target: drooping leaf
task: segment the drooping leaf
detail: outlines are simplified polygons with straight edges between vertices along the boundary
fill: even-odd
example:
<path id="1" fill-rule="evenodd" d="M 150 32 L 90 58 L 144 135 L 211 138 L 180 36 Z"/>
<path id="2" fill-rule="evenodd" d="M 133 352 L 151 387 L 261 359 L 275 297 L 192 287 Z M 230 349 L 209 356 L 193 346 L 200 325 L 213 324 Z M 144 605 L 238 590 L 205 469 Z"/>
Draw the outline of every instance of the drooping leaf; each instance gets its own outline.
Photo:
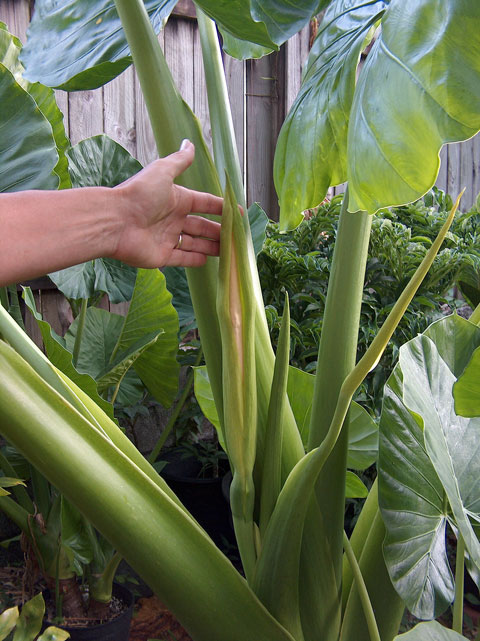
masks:
<path id="1" fill-rule="evenodd" d="M 346 498 L 365 498 L 368 494 L 368 489 L 360 478 L 355 474 L 349 470 L 347 470 L 346 478 L 346 482 L 345 493 Z"/>
<path id="2" fill-rule="evenodd" d="M 444 143 L 469 139 L 480 129 L 480 60 L 477 54 L 480 43 L 478 25 L 480 21 L 480 4 L 466 0 L 448 0 L 438 3 L 427 0 L 392 0 L 382 22 L 382 29 L 360 74 L 351 114 L 348 136 L 348 177 L 350 194 L 349 211 L 361 210 L 373 212 L 382 207 L 414 201 L 427 192 L 435 183 L 440 165 L 439 152 Z"/>
<path id="3" fill-rule="evenodd" d="M 354 95 L 357 65 L 360 53 L 371 28 L 386 9 L 387 2 L 380 0 L 373 2 L 362 0 L 335 0 L 327 10 L 309 56 L 301 88 L 281 130 L 276 149 L 274 167 L 274 178 L 280 204 L 280 223 L 282 229 L 294 228 L 301 222 L 303 211 L 319 204 L 325 197 L 329 186 L 344 182 L 347 174 L 347 137 L 349 116 Z"/>
<path id="4" fill-rule="evenodd" d="M 57 189 L 59 180 L 53 171 L 59 160 L 50 124 L 38 108 L 34 99 L 16 81 L 13 75 L 4 64 L 0 63 L 0 97 L 2 107 L 0 117 L 0 192 L 7 192 L 31 189 Z"/>
<path id="5" fill-rule="evenodd" d="M 286 0 L 269 0 L 261 2 L 257 0 L 236 0 L 234 5 L 226 0 L 197 0 L 197 5 L 231 35 L 239 39 L 258 44 L 273 50 L 300 30 L 310 19 L 318 9 L 318 0 L 303 0 L 293 3 Z M 235 51 L 229 51 L 230 55 L 234 55 Z"/>
<path id="6" fill-rule="evenodd" d="M 47 355 L 51 363 L 57 368 L 63 372 L 97 403 L 110 418 L 115 421 L 112 405 L 99 396 L 94 378 L 89 374 L 79 372 L 72 364 L 72 351 L 68 350 L 66 340 L 56 334 L 47 321 L 43 320 L 41 315 L 36 309 L 35 301 L 32 292 L 30 288 L 25 288 L 23 296 L 25 303 L 32 313 L 36 320 L 40 330 Z M 73 350 L 73 343 L 70 348 Z"/>
<path id="7" fill-rule="evenodd" d="M 224 29 L 220 29 L 222 36 L 222 44 L 224 51 L 232 57 L 240 60 L 251 59 L 257 59 L 269 54 L 274 50 L 271 48 L 262 46 L 248 41 L 237 38 Z"/>
<path id="8" fill-rule="evenodd" d="M 27 42 L 21 57 L 26 70 L 26 77 L 32 81 L 39 81 L 48 86 L 70 91 L 96 88 L 113 79 L 131 64 L 131 57 L 113 0 L 88 0 L 79 7 L 76 0 L 36 0 L 34 14 L 27 33 Z M 174 6 L 177 0 L 146 0 L 145 5 L 156 31 L 160 31 Z"/>
<path id="9" fill-rule="evenodd" d="M 466 637 L 463 636 L 452 630 L 447 628 L 435 621 L 421 622 L 411 630 L 395 637 L 394 641 L 467 641 Z"/>
<path id="10" fill-rule="evenodd" d="M 127 150 L 104 134 L 83 140 L 68 151 L 72 184 L 75 188 L 94 186 L 114 187 L 140 171 L 142 166 Z M 113 303 L 128 301 L 132 296 L 137 269 L 111 258 L 100 258 L 95 260 L 54 272 L 49 275 L 51 279 L 65 296 L 74 300 L 91 298 L 100 292 L 106 292 Z"/>
<path id="11" fill-rule="evenodd" d="M 68 170 L 68 162 L 65 156 L 65 152 L 69 148 L 70 143 L 66 135 L 63 120 L 63 114 L 58 107 L 53 90 L 39 83 L 30 83 L 23 76 L 24 69 L 19 59 L 22 47 L 21 41 L 8 32 L 4 24 L 0 22 L 0 62 L 14 75 L 15 79 L 20 85 L 35 101 L 41 112 L 50 123 L 59 156 L 57 165 L 53 169 L 60 179 L 60 188 L 67 188 L 71 186 Z"/>

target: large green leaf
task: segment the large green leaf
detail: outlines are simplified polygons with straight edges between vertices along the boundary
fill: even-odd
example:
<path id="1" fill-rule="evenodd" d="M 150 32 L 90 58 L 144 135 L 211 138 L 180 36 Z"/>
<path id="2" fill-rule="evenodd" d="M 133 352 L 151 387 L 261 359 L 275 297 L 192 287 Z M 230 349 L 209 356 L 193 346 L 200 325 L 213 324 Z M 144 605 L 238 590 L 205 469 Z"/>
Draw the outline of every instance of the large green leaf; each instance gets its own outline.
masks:
<path id="1" fill-rule="evenodd" d="M 72 365 L 72 353 L 67 348 L 66 340 L 56 334 L 47 321 L 43 320 L 41 314 L 37 311 L 34 298 L 30 288 L 25 288 L 23 296 L 25 303 L 32 313 L 39 327 L 47 356 L 50 362 L 57 368 L 63 372 L 97 403 L 110 418 L 114 420 L 114 414 L 112 405 L 99 396 L 94 378 L 90 375 L 85 373 L 81 373 Z"/>
<path id="2" fill-rule="evenodd" d="M 124 324 L 124 317 L 111 313 L 106 310 L 93 307 L 89 307 L 86 313 L 80 349 L 76 367 L 81 373 L 87 373 L 96 380 L 103 373 L 108 370 L 111 358 Z M 78 326 L 78 316 L 65 335 L 65 343 L 68 350 L 73 352 Z"/>
<path id="3" fill-rule="evenodd" d="M 402 384 L 400 371 L 398 367 L 390 378 L 386 387 L 380 427 L 379 467 L 379 503 L 387 532 L 384 544 L 384 556 L 393 585 L 413 614 L 423 618 L 434 618 L 446 609 L 454 599 L 454 584 L 446 553 L 445 532 L 447 521 L 447 507 L 442 486 L 426 452 L 422 430 L 404 405 L 401 396 Z"/>
<path id="4" fill-rule="evenodd" d="M 480 547 L 469 518 L 477 519 L 480 512 L 479 491 L 478 433 L 479 419 L 466 419 L 456 416 L 453 406 L 452 385 L 480 339 L 480 329 L 457 316 L 451 316 L 432 325 L 425 333 L 403 346 L 400 351 L 400 362 L 387 385 L 381 424 L 379 467 L 379 501 L 386 527 L 385 558 L 394 585 L 412 611 L 423 618 L 435 616 L 453 599 L 453 582 L 447 561 L 445 545 L 445 526 L 449 520 L 460 530 L 473 561 L 478 565 Z"/>
<path id="5" fill-rule="evenodd" d="M 421 622 L 411 630 L 405 633 L 395 637 L 394 641 L 466 641 L 466 637 L 463 636 L 452 630 L 447 628 L 435 621 Z"/>
<path id="6" fill-rule="evenodd" d="M 452 390 L 456 378 L 440 356 L 432 340 L 425 336 L 419 336 L 407 344 L 407 349 L 400 350 L 400 363 L 404 376 L 404 399 L 407 406 L 420 417 L 423 422 L 425 445 L 430 458 L 442 483 L 458 528 L 462 535 L 471 558 L 480 568 L 480 544 L 469 520 L 470 515 L 478 520 L 480 513 L 480 465 L 478 431 L 480 427 L 480 418 L 466 419 L 455 414 Z"/>
<path id="7" fill-rule="evenodd" d="M 347 172 L 346 150 L 349 115 L 354 96 L 356 72 L 359 57 L 369 31 L 385 10 L 387 2 L 380 0 L 373 2 L 365 0 L 335 0 L 327 10 L 309 57 L 301 89 L 288 115 L 280 133 L 275 156 L 274 177 L 281 208 L 281 225 L 283 229 L 294 227 L 302 221 L 302 211 L 317 205 L 325 198 L 329 186 L 345 181 Z M 379 97 L 383 94 L 377 90 Z"/>
<path id="8" fill-rule="evenodd" d="M 59 161 L 50 123 L 40 111 L 34 99 L 16 81 L 14 76 L 5 65 L 0 62 L 0 98 L 2 107 L 0 115 L 0 192 L 17 191 L 31 189 L 57 189 L 60 179 L 52 172 Z"/>
<path id="9" fill-rule="evenodd" d="M 127 301 L 132 297 L 136 274 L 136 268 L 131 267 L 120 261 L 108 258 L 101 258 L 48 274 L 50 278 L 61 292 L 68 298 L 76 300 L 90 298 L 102 292 L 107 293 L 111 302 L 116 303 Z"/>
<path id="10" fill-rule="evenodd" d="M 427 192 L 435 182 L 440 165 L 439 152 L 444 143 L 468 139 L 480 129 L 480 59 L 478 52 L 480 45 L 480 3 L 467 0 L 445 0 L 441 3 L 430 0 L 392 0 L 382 22 L 382 30 L 360 74 L 351 114 L 348 136 L 348 178 L 350 189 L 349 209 L 373 212 L 382 207 L 402 204 L 415 200 Z"/>
<path id="11" fill-rule="evenodd" d="M 33 82 L 37 80 L 48 86 L 60 88 L 70 91 L 96 88 L 113 79 L 131 64 L 131 57 L 113 0 L 84 0 L 80 6 L 77 0 L 36 0 L 35 10 L 27 35 L 27 42 L 22 54 L 22 61 L 26 69 L 26 77 Z M 177 0 L 146 0 L 145 4 L 157 33 L 162 28 Z"/>
<path id="12" fill-rule="evenodd" d="M 65 132 L 63 121 L 63 114 L 58 107 L 53 90 L 39 83 L 30 83 L 23 76 L 24 68 L 18 59 L 23 45 L 18 39 L 7 31 L 4 24 L 0 22 L 0 62 L 14 75 L 15 79 L 25 91 L 32 96 L 41 112 L 50 123 L 59 156 L 58 162 L 55 168 L 55 173 L 60 177 L 60 188 L 67 188 L 71 186 L 68 170 L 68 162 L 64 155 L 70 144 Z"/>
<path id="13" fill-rule="evenodd" d="M 142 166 L 127 150 L 104 134 L 83 140 L 68 151 L 67 155 L 70 162 L 70 173 L 73 187 L 102 186 L 113 187 L 124 181 L 141 170 Z M 106 258 L 100 258 L 80 265 L 70 267 L 50 274 L 51 279 L 65 296 L 72 299 L 88 299 L 100 292 L 106 292 L 113 304 L 129 300 L 132 296 L 136 275 L 136 269 L 117 260 Z"/>
<path id="14" fill-rule="evenodd" d="M 142 168 L 141 163 L 137 160 L 121 145 L 103 133 L 83 140 L 69 150 L 67 154 L 69 159 L 69 168 L 73 187 L 99 186 L 114 187 L 139 172 Z"/>
<path id="15" fill-rule="evenodd" d="M 158 340 L 135 361 L 134 368 L 137 373 L 152 395 L 163 405 L 168 407 L 173 401 L 178 389 L 179 364 L 176 359 L 178 348 L 178 335 L 179 327 L 178 316 L 172 304 L 172 296 L 166 287 L 165 278 L 159 270 L 139 269 L 132 299 L 118 344 L 117 350 L 126 350 L 145 336 L 161 332 Z"/>

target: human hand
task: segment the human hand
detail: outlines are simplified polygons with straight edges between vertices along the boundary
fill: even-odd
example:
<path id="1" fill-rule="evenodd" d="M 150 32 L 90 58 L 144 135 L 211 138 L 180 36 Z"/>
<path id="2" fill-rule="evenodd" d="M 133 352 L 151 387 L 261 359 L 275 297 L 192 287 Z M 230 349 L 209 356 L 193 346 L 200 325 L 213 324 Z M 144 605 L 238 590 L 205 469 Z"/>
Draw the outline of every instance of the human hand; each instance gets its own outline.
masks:
<path id="1" fill-rule="evenodd" d="M 179 151 L 152 163 L 123 183 L 114 188 L 120 199 L 120 210 L 122 214 L 122 222 L 111 256 L 133 266 L 148 268 L 167 266 L 177 266 L 194 267 L 203 265 L 209 255 L 217 256 L 219 252 L 220 224 L 191 213 L 221 215 L 222 211 L 223 199 L 207 193 L 194 191 L 174 184 L 174 179 L 190 166 L 194 159 L 194 145 L 189 141 L 184 141 Z"/>

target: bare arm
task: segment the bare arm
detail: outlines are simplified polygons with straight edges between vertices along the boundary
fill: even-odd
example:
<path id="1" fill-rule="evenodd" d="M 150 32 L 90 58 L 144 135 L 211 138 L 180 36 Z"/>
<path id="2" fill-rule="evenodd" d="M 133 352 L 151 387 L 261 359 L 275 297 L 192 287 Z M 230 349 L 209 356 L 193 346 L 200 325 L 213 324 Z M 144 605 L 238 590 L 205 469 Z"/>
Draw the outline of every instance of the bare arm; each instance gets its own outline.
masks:
<path id="1" fill-rule="evenodd" d="M 116 258 L 134 266 L 150 268 L 168 265 L 199 266 L 204 264 L 208 255 L 219 255 L 220 224 L 190 213 L 221 215 L 222 199 L 205 193 L 192 191 L 174 184 L 173 180 L 194 161 L 194 146 L 188 142 L 176 153 L 154 162 L 129 180 L 115 188 L 93 187 L 59 191 L 30 191 L 0 194 L 0 285 L 19 282 L 99 257 Z M 177 249 L 180 233 L 182 237 L 181 247 Z"/>

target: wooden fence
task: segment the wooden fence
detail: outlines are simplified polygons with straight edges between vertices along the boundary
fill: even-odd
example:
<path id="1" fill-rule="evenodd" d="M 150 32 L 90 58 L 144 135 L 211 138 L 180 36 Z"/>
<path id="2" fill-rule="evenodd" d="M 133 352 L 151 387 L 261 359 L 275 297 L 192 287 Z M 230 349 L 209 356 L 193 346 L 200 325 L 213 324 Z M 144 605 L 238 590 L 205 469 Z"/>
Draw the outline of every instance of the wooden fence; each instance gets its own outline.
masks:
<path id="1" fill-rule="evenodd" d="M 258 200 L 273 219 L 277 217 L 277 203 L 272 176 L 273 155 L 278 132 L 299 88 L 302 64 L 308 54 L 310 30 L 307 26 L 278 52 L 262 59 L 243 62 L 224 56 L 225 70 L 240 158 L 243 165 L 248 204 Z M 138 82 L 133 68 L 129 68 L 119 77 L 99 90 L 71 93 L 57 92 L 59 106 L 64 113 L 67 134 L 73 145 L 84 138 L 104 132 L 121 144 L 144 164 L 156 158 L 155 144 Z M 181 93 L 200 119 L 207 142 L 211 139 L 207 100 L 198 32 L 192 3 L 188 0 L 181 0 L 160 38 L 168 63 Z M 466 192 L 462 204 L 463 208 L 470 207 L 480 190 L 480 136 L 461 144 L 448 145 L 441 151 L 442 165 L 437 185 L 455 195 L 465 186 Z M 24 43 L 27 29 L 35 0 L 0 0 L 0 18 Z M 40 307 L 59 332 L 69 323 L 60 307 L 55 316 L 45 308 L 47 293 Z M 55 306 L 53 291 L 51 305 Z M 248 158 L 244 152 L 248 147 Z"/>

